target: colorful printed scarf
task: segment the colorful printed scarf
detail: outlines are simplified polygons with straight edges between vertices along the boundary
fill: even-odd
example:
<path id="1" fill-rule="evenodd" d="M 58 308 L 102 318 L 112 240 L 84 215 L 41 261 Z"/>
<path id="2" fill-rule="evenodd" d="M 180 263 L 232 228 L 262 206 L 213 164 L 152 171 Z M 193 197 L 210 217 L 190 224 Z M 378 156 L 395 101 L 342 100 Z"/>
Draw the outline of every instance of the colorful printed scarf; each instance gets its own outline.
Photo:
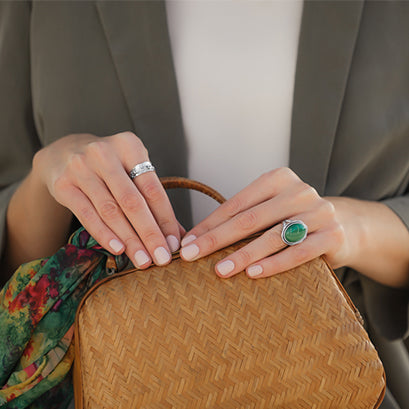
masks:
<path id="1" fill-rule="evenodd" d="M 27 408 L 34 409 L 63 409 L 67 407 L 73 396 L 71 369 L 74 357 L 73 334 L 76 309 L 88 289 L 98 281 L 115 272 L 124 269 L 128 262 L 126 256 L 115 257 L 117 269 L 113 271 L 107 266 L 112 266 L 113 256 L 102 248 L 98 244 L 84 229 L 79 229 L 71 238 L 68 244 L 51 257 L 23 264 L 14 274 L 0 293 L 0 408 L 19 409 Z"/>

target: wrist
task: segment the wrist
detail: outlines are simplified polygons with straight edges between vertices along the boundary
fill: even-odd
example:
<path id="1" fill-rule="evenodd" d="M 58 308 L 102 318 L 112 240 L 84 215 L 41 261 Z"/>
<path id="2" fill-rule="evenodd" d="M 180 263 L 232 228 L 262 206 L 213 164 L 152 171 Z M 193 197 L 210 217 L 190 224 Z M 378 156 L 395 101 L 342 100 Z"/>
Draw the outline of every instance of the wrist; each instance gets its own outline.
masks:
<path id="1" fill-rule="evenodd" d="M 344 229 L 346 238 L 343 250 L 341 250 L 340 261 L 341 266 L 347 266 L 355 268 L 364 249 L 368 244 L 368 238 L 370 237 L 370 233 L 368 229 L 368 224 L 365 219 L 365 212 L 366 202 L 355 199 L 344 197 L 326 197 L 325 199 L 331 202 L 334 206 L 337 220 Z"/>
<path id="2" fill-rule="evenodd" d="M 393 287 L 407 287 L 409 283 L 409 232 L 403 223 L 393 211 L 381 202 L 377 202 L 338 197 L 326 198 L 333 203 L 336 210 L 337 217 L 345 229 L 346 245 L 348 250 L 342 260 L 342 265 L 348 266 L 378 282 Z"/>

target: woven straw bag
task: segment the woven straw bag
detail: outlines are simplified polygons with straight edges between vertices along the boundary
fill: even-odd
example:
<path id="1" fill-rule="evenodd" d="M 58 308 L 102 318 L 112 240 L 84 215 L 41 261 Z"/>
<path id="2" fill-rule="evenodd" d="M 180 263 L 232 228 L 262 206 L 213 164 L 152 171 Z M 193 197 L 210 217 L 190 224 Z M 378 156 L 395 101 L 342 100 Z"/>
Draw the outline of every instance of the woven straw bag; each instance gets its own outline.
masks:
<path id="1" fill-rule="evenodd" d="M 242 273 L 228 279 L 220 279 L 214 272 L 215 263 L 248 242 L 244 240 L 193 263 L 184 262 L 176 253 L 171 264 L 163 267 L 153 266 L 144 271 L 132 270 L 110 276 L 90 290 L 81 303 L 76 316 L 74 385 L 76 409 L 125 408 L 221 408 L 225 409 L 252 408 L 378 408 L 385 392 L 385 378 L 382 364 L 361 323 L 360 315 L 325 260 L 318 258 L 290 271 L 266 279 L 250 280 Z M 220 201 L 224 200 L 217 192 L 203 185 L 178 178 L 168 178 L 164 183 L 167 188 L 181 185 L 203 191 Z"/>

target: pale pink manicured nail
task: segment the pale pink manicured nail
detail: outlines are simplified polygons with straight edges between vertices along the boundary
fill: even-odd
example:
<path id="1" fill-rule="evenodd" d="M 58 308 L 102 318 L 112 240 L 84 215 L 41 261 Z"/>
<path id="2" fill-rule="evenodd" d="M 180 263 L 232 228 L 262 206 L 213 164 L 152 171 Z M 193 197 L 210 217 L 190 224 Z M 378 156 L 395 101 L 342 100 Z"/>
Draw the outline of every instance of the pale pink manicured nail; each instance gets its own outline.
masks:
<path id="1" fill-rule="evenodd" d="M 157 264 L 160 265 L 166 264 L 170 259 L 171 257 L 168 251 L 163 247 L 159 247 L 154 250 L 154 256 Z"/>
<path id="2" fill-rule="evenodd" d="M 248 276 L 253 277 L 259 276 L 259 275 L 263 273 L 263 268 L 259 265 L 253 265 L 248 268 L 247 271 Z"/>
<path id="3" fill-rule="evenodd" d="M 118 240 L 116 239 L 112 239 L 109 243 L 109 245 L 114 252 L 119 252 L 124 249 L 124 245 Z"/>
<path id="4" fill-rule="evenodd" d="M 199 247 L 197 246 L 198 245 L 192 244 L 182 248 L 181 253 L 182 257 L 186 260 L 191 260 L 195 258 L 199 253 Z"/>
<path id="5" fill-rule="evenodd" d="M 182 246 L 184 246 L 193 241 L 196 240 L 197 237 L 195 235 L 191 234 L 191 235 L 184 237 L 181 242 Z"/>
<path id="6" fill-rule="evenodd" d="M 142 266 L 151 261 L 148 255 L 142 250 L 138 250 L 135 254 L 134 256 L 137 266 Z"/>
<path id="7" fill-rule="evenodd" d="M 179 242 L 176 236 L 172 235 L 168 235 L 166 238 L 167 243 L 172 253 L 178 250 L 179 248 Z"/>
<path id="8" fill-rule="evenodd" d="M 233 271 L 235 267 L 234 263 L 230 260 L 226 260 L 217 265 L 216 268 L 220 275 L 225 276 L 232 272 Z"/>

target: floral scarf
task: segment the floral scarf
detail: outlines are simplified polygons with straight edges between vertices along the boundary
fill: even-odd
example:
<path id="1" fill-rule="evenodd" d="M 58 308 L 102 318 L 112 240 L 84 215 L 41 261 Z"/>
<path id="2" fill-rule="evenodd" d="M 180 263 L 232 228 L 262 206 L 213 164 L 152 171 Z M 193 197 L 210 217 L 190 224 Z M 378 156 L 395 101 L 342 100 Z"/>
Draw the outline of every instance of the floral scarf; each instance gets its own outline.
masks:
<path id="1" fill-rule="evenodd" d="M 107 260 L 113 261 L 114 257 L 100 246 L 83 228 L 73 234 L 68 244 L 56 252 L 52 257 L 33 261 L 19 267 L 0 293 L 0 408 L 19 409 L 27 408 L 34 409 L 63 409 L 67 407 L 73 396 L 71 369 L 74 357 L 73 333 L 76 310 L 82 298 L 90 287 L 98 281 L 115 272 L 124 269 L 128 262 L 126 256 L 115 257 L 115 264 Z M 117 269 L 113 271 L 110 265 L 117 265 Z"/>

